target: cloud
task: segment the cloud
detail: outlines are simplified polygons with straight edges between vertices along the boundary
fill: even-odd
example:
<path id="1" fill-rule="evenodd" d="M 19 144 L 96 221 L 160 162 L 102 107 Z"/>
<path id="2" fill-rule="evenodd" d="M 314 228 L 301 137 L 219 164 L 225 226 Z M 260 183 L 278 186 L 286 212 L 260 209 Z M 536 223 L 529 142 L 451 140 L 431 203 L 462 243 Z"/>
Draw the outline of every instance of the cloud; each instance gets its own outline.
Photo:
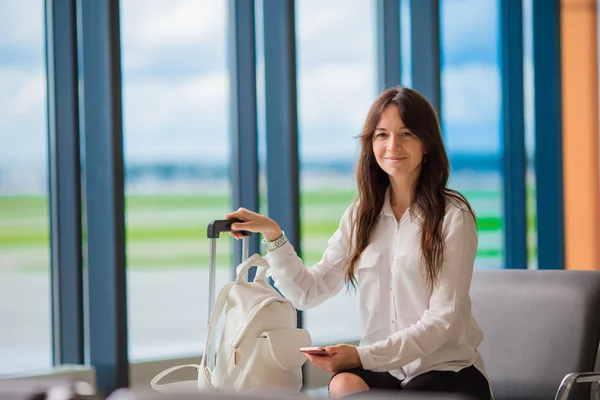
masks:
<path id="1" fill-rule="evenodd" d="M 324 60 L 335 61 L 354 61 L 375 60 L 376 28 L 375 2 L 371 0 L 330 0 L 326 1 L 316 0 L 301 0 L 296 3 L 296 30 L 299 55 L 299 62 L 313 65 Z"/>
<path id="2" fill-rule="evenodd" d="M 121 12 L 121 30 L 123 49 L 123 66 L 126 71 L 159 68 L 173 71 L 184 67 L 188 71 L 210 70 L 212 65 L 224 66 L 226 39 L 227 2 L 223 0 L 123 0 Z"/>
<path id="3" fill-rule="evenodd" d="M 0 46 L 15 47 L 40 47 L 44 46 L 45 23 L 44 16 L 44 2 L 39 0 L 23 0 L 19 1 L 0 1 Z"/>
<path id="4" fill-rule="evenodd" d="M 446 135 L 449 146 L 453 151 L 467 152 L 472 151 L 497 152 L 501 150 L 502 134 L 501 130 L 502 105 L 501 80 L 499 67 L 495 64 L 468 63 L 445 68 L 443 72 L 442 83 L 443 108 L 442 112 L 446 129 Z M 535 144 L 534 133 L 534 98 L 533 65 L 530 58 L 526 58 L 524 62 L 524 109 L 526 148 L 531 153 Z"/>
<path id="5" fill-rule="evenodd" d="M 534 81 L 533 64 L 530 58 L 524 62 L 524 108 L 525 130 L 526 148 L 530 155 L 534 153 L 535 138 L 534 135 L 535 122 L 534 113 Z"/>
<path id="6" fill-rule="evenodd" d="M 14 165 L 35 164 L 45 170 L 47 156 L 46 80 L 44 58 L 45 35 L 44 1 L 25 0 L 20 2 L 0 1 L 0 51 L 2 55 L 0 66 L 0 163 L 5 164 L 9 163 Z"/>
<path id="7" fill-rule="evenodd" d="M 327 63 L 298 73 L 298 87 L 299 106 L 302 122 L 307 125 L 326 124 L 361 125 L 371 103 L 375 99 L 376 93 L 375 83 L 376 79 L 376 72 L 372 63 Z"/>
<path id="8" fill-rule="evenodd" d="M 47 157 L 46 83 L 44 71 L 29 72 L 12 67 L 0 69 L 0 120 L 3 124 L 0 128 L 0 161 L 5 162 L 29 162 L 42 163 Z"/>
<path id="9" fill-rule="evenodd" d="M 499 129 L 501 106 L 501 92 L 499 71 L 497 65 L 470 63 L 444 68 L 442 79 L 442 116 L 444 124 L 444 132 L 448 147 L 451 151 L 464 152 L 480 151 L 489 152 L 499 152 L 501 135 Z"/>
<path id="10" fill-rule="evenodd" d="M 443 117 L 447 123 L 459 123 L 469 125 L 475 125 L 492 121 L 498 122 L 500 107 L 500 77 L 497 65 L 471 63 L 444 68 L 442 77 Z"/>
<path id="11" fill-rule="evenodd" d="M 194 46 L 199 42 L 210 41 L 225 35 L 226 27 L 227 3 L 223 0 L 122 0 L 121 16 L 122 34 L 131 46 L 148 47 L 183 47 Z"/>
<path id="12" fill-rule="evenodd" d="M 523 34 L 524 38 L 524 82 L 525 108 L 525 126 L 526 148 L 529 154 L 533 154 L 535 142 L 534 133 L 535 124 L 534 121 L 534 82 L 533 59 L 533 43 L 532 20 L 532 0 L 525 0 L 523 4 L 523 11 L 524 29 Z"/>
<path id="13" fill-rule="evenodd" d="M 46 93 L 46 76 L 42 73 L 39 73 L 30 75 L 23 80 L 23 85 L 18 88 L 17 93 L 14 99 L 13 108 L 15 116 L 20 117 L 27 116 L 31 110 L 38 110 L 45 107 L 47 98 Z"/>
<path id="14" fill-rule="evenodd" d="M 184 161 L 209 159 L 227 161 L 229 142 L 229 89 L 228 76 L 224 70 L 213 74 L 201 74 L 183 79 L 165 78 L 140 79 L 132 82 L 125 82 L 123 91 L 124 97 L 124 125 L 125 151 L 128 161 L 155 161 L 159 160 Z"/>
<path id="15" fill-rule="evenodd" d="M 299 72 L 298 81 L 298 100 L 300 135 L 300 149 L 305 159 L 328 157 L 345 159 L 354 157 L 357 144 L 354 137 L 360 134 L 365 119 L 369 109 L 376 96 L 376 73 L 374 64 L 366 62 L 346 63 L 338 63 L 332 62 Z"/>
<path id="16" fill-rule="evenodd" d="M 486 53 L 486 57 L 496 57 L 496 46 L 498 31 L 498 22 L 499 18 L 497 1 L 489 0 L 447 0 L 441 2 L 441 12 L 443 49 L 445 56 L 449 57 L 451 62 L 455 58 Z"/>

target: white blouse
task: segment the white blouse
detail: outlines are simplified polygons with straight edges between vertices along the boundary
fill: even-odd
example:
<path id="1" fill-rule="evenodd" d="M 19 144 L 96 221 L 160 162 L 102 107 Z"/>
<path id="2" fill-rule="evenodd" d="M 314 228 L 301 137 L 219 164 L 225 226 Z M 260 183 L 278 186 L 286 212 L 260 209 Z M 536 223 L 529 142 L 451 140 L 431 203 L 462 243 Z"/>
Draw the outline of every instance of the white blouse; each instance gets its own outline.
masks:
<path id="1" fill-rule="evenodd" d="M 358 352 L 363 368 L 374 371 L 388 371 L 405 384 L 416 376 L 429 371 L 456 371 L 474 364 L 485 376 L 483 363 L 477 349 L 482 339 L 482 331 L 472 315 L 469 291 L 478 242 L 475 222 L 469 211 L 449 199 L 443 224 L 444 251 L 443 263 L 437 284 L 431 293 L 426 289 L 425 269 L 420 259 L 421 228 L 416 217 L 412 217 L 408 209 L 398 222 L 391 208 L 388 189 L 380 216 L 371 234 L 370 241 L 356 267 L 361 313 L 364 329 Z M 330 239 L 321 261 L 311 268 L 306 268 L 289 242 L 266 255 L 275 285 L 299 310 L 316 306 L 335 295 L 345 287 L 344 266 L 352 251 L 351 234 L 351 220 L 354 206 L 350 206 L 343 215 L 339 227 Z"/>

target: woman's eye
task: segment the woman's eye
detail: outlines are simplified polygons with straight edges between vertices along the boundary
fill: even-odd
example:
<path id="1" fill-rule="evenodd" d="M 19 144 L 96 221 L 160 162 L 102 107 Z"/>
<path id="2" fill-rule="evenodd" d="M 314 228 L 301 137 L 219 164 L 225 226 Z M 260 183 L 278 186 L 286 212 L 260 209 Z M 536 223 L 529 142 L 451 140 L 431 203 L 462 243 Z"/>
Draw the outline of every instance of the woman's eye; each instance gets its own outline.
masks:
<path id="1" fill-rule="evenodd" d="M 382 138 L 387 137 L 387 133 L 377 133 L 376 136 L 376 138 Z"/>
<path id="2" fill-rule="evenodd" d="M 412 135 L 412 133 L 410 132 L 403 132 L 402 135 L 404 137 L 411 137 Z"/>

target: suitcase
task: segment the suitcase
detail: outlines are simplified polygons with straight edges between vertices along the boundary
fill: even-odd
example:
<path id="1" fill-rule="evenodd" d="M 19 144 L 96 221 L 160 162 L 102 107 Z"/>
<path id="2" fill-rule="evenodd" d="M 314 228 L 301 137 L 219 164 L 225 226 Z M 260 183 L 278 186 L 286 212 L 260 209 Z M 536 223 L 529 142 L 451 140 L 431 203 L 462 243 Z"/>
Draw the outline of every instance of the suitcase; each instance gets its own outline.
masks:
<path id="1" fill-rule="evenodd" d="M 244 222 L 239 219 L 231 219 L 227 220 L 215 220 L 209 223 L 207 229 L 207 236 L 210 242 L 209 255 L 209 291 L 208 312 L 209 320 L 215 306 L 216 292 L 216 250 L 217 240 L 222 232 L 232 232 L 231 225 L 235 222 Z M 207 366 L 212 370 L 214 369 L 216 360 L 216 339 L 214 336 L 208 346 L 207 359 Z M 242 239 L 242 261 L 246 260 L 249 256 L 249 239 L 252 233 L 247 231 L 238 231 L 244 235 Z M 248 282 L 248 276 L 246 273 L 245 281 Z M 209 321 L 207 321 L 208 328 Z"/>

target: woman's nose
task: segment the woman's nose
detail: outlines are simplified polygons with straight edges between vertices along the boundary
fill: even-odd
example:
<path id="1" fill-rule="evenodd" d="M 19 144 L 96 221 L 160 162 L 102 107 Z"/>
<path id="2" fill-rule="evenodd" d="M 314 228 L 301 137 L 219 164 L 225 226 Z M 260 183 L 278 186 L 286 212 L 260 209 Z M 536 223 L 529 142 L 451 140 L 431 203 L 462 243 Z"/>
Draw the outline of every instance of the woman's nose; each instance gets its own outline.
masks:
<path id="1" fill-rule="evenodd" d="M 388 141 L 388 148 L 389 150 L 393 150 L 400 149 L 401 147 L 401 142 L 397 136 L 395 135 L 391 135 Z"/>

